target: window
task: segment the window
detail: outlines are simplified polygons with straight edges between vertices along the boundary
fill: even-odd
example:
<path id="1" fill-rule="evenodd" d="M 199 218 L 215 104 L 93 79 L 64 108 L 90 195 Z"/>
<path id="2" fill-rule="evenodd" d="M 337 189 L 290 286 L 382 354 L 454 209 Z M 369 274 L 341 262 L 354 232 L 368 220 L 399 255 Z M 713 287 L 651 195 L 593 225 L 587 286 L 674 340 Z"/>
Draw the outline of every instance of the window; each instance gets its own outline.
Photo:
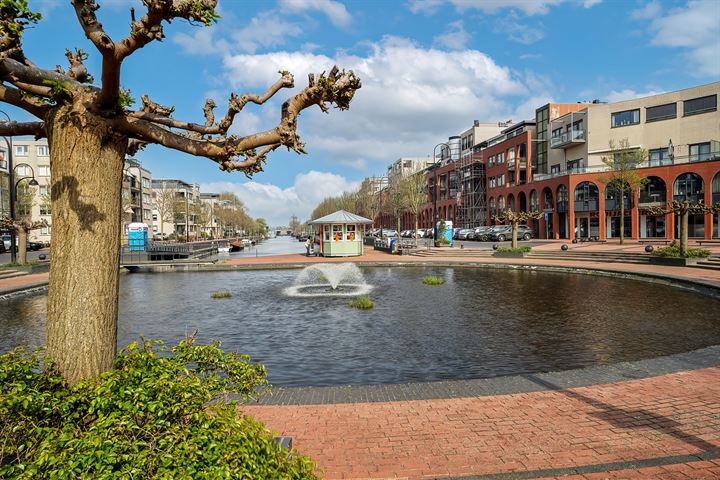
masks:
<path id="1" fill-rule="evenodd" d="M 552 164 L 550 173 L 552 174 L 556 174 L 560 173 L 560 165 L 553 165 Z"/>
<path id="2" fill-rule="evenodd" d="M 356 225 L 347 225 L 346 228 L 346 240 L 350 241 L 354 241 L 356 238 L 355 233 L 356 229 Z"/>
<path id="3" fill-rule="evenodd" d="M 150 188 L 150 181 L 148 178 L 144 177 L 142 179 L 142 187 L 145 188 Z"/>
<path id="4" fill-rule="evenodd" d="M 332 231 L 333 235 L 332 237 L 334 241 L 340 241 L 343 237 L 343 226 L 341 225 L 334 225 L 332 227 Z"/>
<path id="5" fill-rule="evenodd" d="M 568 161 L 567 166 L 567 167 L 570 172 L 577 173 L 581 173 L 585 171 L 584 164 L 584 160 L 582 159 L 576 159 L 578 160 Z"/>
<path id="6" fill-rule="evenodd" d="M 498 164 L 502 164 L 504 161 L 504 152 L 502 152 L 497 155 L 497 162 Z"/>
<path id="7" fill-rule="evenodd" d="M 710 159 L 711 147 L 710 141 L 705 143 L 695 144 L 689 146 L 689 150 L 690 156 L 689 161 L 705 161 Z"/>
<path id="8" fill-rule="evenodd" d="M 640 110 L 638 109 L 620 112 L 612 113 L 611 116 L 611 127 L 619 127 L 637 124 L 640 122 Z"/>
<path id="9" fill-rule="evenodd" d="M 40 234 L 46 236 L 51 234 L 51 227 L 49 226 L 45 227 L 42 227 L 40 231 Z"/>
<path id="10" fill-rule="evenodd" d="M 717 109 L 717 95 L 709 95 L 711 96 L 702 97 L 685 101 L 684 102 L 684 116 L 686 116 L 703 113 L 714 111 Z"/>
<path id="11" fill-rule="evenodd" d="M 326 241 L 330 241 L 331 239 L 331 225 L 324 225 L 324 240 Z"/>
<path id="12" fill-rule="evenodd" d="M 649 150 L 649 166 L 657 166 L 668 165 L 672 164 L 672 160 L 669 155 L 669 151 L 668 148 L 663 148 L 659 149 L 653 149 Z"/>
<path id="13" fill-rule="evenodd" d="M 494 165 L 494 160 L 495 160 L 494 156 L 490 156 L 488 159 L 488 166 L 491 167 Z"/>
<path id="14" fill-rule="evenodd" d="M 40 211 L 40 215 L 51 215 L 51 204 L 49 203 L 41 203 L 39 207 Z"/>
<path id="15" fill-rule="evenodd" d="M 499 185 L 501 187 L 505 185 L 505 178 L 504 174 L 502 174 L 497 177 L 498 179 L 498 187 Z"/>
<path id="16" fill-rule="evenodd" d="M 496 186 L 496 181 L 495 177 L 490 177 L 489 180 L 489 184 L 490 188 L 495 188 Z"/>
<path id="17" fill-rule="evenodd" d="M 158 221 L 158 216 L 157 214 L 153 214 L 152 216 L 152 220 L 155 222 Z"/>
<path id="18" fill-rule="evenodd" d="M 560 138 L 562 135 L 562 128 L 563 127 L 552 130 L 552 138 Z"/>
<path id="19" fill-rule="evenodd" d="M 515 159 L 515 150 L 516 149 L 512 148 L 508 150 L 507 155 L 507 159 L 508 163 L 513 163 Z"/>
<path id="20" fill-rule="evenodd" d="M 39 156 L 49 156 L 49 147 L 46 145 L 37 145 L 36 148 L 36 155 Z"/>
<path id="21" fill-rule="evenodd" d="M 49 191 L 48 186 L 39 186 L 38 189 L 38 194 L 41 196 L 48 195 L 49 193 Z"/>
<path id="22" fill-rule="evenodd" d="M 28 145 L 16 145 L 15 148 L 15 155 L 18 156 L 27 156 L 29 150 Z"/>
<path id="23" fill-rule="evenodd" d="M 40 165 L 42 166 L 38 166 L 38 176 L 41 177 L 49 177 L 50 175 L 50 166 Z"/>
<path id="24" fill-rule="evenodd" d="M 19 177 L 27 176 L 31 176 L 32 175 L 32 171 L 30 167 L 25 165 L 18 165 L 15 169 L 15 174 Z"/>
<path id="25" fill-rule="evenodd" d="M 669 103 L 671 104 L 660 105 L 646 108 L 646 122 L 658 121 L 667 119 L 676 118 L 677 114 L 677 103 Z"/>

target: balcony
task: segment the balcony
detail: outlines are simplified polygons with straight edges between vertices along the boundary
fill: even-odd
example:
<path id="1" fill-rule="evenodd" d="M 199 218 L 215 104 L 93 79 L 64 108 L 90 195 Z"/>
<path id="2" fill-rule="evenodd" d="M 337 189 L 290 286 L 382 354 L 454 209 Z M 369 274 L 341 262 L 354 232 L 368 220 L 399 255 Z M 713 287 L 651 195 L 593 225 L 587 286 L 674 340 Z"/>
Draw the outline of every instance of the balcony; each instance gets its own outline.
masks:
<path id="1" fill-rule="evenodd" d="M 664 206 L 666 202 L 666 197 L 665 192 L 651 192 L 641 191 L 639 195 L 639 200 L 638 202 L 639 206 Z"/>
<path id="2" fill-rule="evenodd" d="M 572 130 L 551 138 L 551 148 L 567 148 L 574 145 L 579 144 L 585 143 L 585 130 Z"/>
<path id="3" fill-rule="evenodd" d="M 584 201 L 576 201 L 574 205 L 574 212 L 591 212 L 598 211 L 598 200 L 588 200 Z"/>
<path id="4" fill-rule="evenodd" d="M 620 210 L 620 202 L 616 199 L 605 199 L 605 210 L 608 211 Z M 629 198 L 625 198 L 623 204 L 624 202 L 624 209 L 629 211 L 632 207 L 632 200 Z"/>

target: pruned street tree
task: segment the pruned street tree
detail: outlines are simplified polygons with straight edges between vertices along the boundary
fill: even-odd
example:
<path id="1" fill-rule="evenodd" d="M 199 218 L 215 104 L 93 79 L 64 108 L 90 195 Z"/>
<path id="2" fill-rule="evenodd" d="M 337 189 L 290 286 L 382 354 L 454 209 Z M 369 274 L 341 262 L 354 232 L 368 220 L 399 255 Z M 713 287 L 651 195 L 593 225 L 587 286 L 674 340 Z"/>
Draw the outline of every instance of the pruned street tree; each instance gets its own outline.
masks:
<path id="1" fill-rule="evenodd" d="M 531 219 L 537 220 L 543 217 L 544 213 L 540 211 L 514 211 L 508 208 L 497 214 L 494 218 L 497 221 L 510 224 L 512 228 L 511 244 L 511 248 L 517 248 L 518 236 L 518 227 L 521 223 L 525 223 Z"/>
<path id="2" fill-rule="evenodd" d="M 47 227 L 48 223 L 45 219 L 37 220 L 32 220 L 32 208 L 35 204 L 35 190 L 30 186 L 26 180 L 22 180 L 17 184 L 15 208 L 12 221 L 9 217 L 0 218 L 0 228 L 14 229 L 17 234 L 17 247 L 11 245 L 11 248 L 17 248 L 17 261 L 22 264 L 27 263 L 27 241 L 29 232 L 42 228 Z"/>
<path id="3" fill-rule="evenodd" d="M 631 148 L 629 141 L 625 138 L 616 143 L 612 139 L 609 143 L 609 155 L 602 157 L 602 161 L 609 170 L 599 178 L 599 182 L 605 185 L 606 192 L 611 193 L 619 204 L 620 216 L 619 228 L 620 238 L 620 245 L 624 244 L 625 233 L 624 229 L 625 209 L 625 196 L 632 197 L 633 192 L 639 190 L 648 180 L 638 172 L 637 168 L 647 161 L 648 153 L 646 149 L 638 148 Z"/>
<path id="4" fill-rule="evenodd" d="M 129 34 L 123 39 L 113 39 L 97 18 L 98 6 L 95 0 L 71 0 L 80 27 L 102 59 L 98 85 L 84 64 L 89 54 L 81 49 L 67 50 L 68 67 L 48 69 L 38 66 L 25 56 L 21 39 L 25 29 L 40 20 L 40 15 L 29 10 L 26 0 L 3 0 L 0 12 L 0 101 L 27 111 L 36 121 L 0 123 L 0 135 L 47 137 L 50 149 L 53 241 L 47 313 L 46 357 L 53 361 L 53 367 L 70 382 L 94 376 L 112 368 L 116 352 L 122 174 L 125 158 L 149 144 L 157 144 L 192 155 L 208 158 L 224 171 L 239 171 L 249 175 L 262 171 L 269 153 L 282 146 L 299 153 L 306 151 L 297 133 L 298 116 L 304 110 L 315 105 L 326 112 L 331 104 L 342 110 L 347 109 L 361 81 L 350 71 L 346 72 L 334 67 L 329 71 L 309 76 L 307 86 L 284 102 L 277 126 L 265 131 L 240 135 L 229 134 L 229 130 L 236 117 L 248 103 L 262 105 L 281 90 L 294 87 L 295 81 L 291 73 L 282 70 L 277 81 L 263 93 L 233 93 L 228 100 L 226 113 L 217 119 L 214 112 L 217 105 L 211 98 L 205 102 L 203 122 L 184 121 L 173 117 L 174 107 L 161 105 L 143 94 L 140 108 L 131 110 L 132 100 L 120 84 L 124 62 L 150 43 L 164 39 L 165 24 L 178 19 L 207 27 L 217 21 L 216 0 L 143 0 L 144 10 L 137 17 L 131 9 Z"/>
<path id="5" fill-rule="evenodd" d="M 401 188 L 405 210 L 414 217 L 414 232 L 415 244 L 417 247 L 418 241 L 418 237 L 417 233 L 419 224 L 418 218 L 421 211 L 427 200 L 427 185 L 424 172 L 418 172 L 404 177 L 401 182 Z"/>
<path id="6" fill-rule="evenodd" d="M 159 188 L 153 188 L 152 196 L 154 208 L 157 213 L 157 217 L 160 224 L 160 233 L 162 238 L 164 238 L 164 224 L 167 222 L 173 222 L 174 216 L 174 205 L 177 194 L 177 190 L 168 184 L 162 183 Z"/>
<path id="7" fill-rule="evenodd" d="M 679 223 L 679 241 L 680 253 L 683 257 L 687 256 L 688 250 L 688 220 L 690 214 L 704 214 L 711 213 L 715 214 L 720 213 L 720 204 L 707 205 L 702 202 L 697 202 L 690 199 L 676 200 L 669 203 L 666 207 L 654 206 L 645 209 L 651 215 L 657 215 L 672 214 L 677 215 Z"/>

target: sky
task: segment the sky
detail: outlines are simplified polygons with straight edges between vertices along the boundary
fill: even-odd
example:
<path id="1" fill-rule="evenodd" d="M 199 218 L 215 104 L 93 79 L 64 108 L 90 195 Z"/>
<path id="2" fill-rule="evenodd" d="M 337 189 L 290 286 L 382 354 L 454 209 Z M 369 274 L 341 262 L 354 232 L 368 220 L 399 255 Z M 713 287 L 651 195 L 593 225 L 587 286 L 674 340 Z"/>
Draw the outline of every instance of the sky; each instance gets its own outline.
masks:
<path id="1" fill-rule="evenodd" d="M 222 173 L 212 161 L 153 145 L 136 156 L 156 178 L 178 178 L 201 185 L 201 192 L 233 191 L 244 201 L 253 217 L 265 217 L 271 225 L 286 225 L 293 214 L 304 220 L 322 199 L 354 188 L 367 176 L 383 174 L 389 164 L 401 157 L 428 157 L 436 144 L 471 127 L 474 119 L 486 122 L 532 119 L 536 108 L 549 102 L 572 103 L 596 99 L 612 102 L 700 85 L 720 80 L 720 0 L 264 0 L 219 1 L 220 22 L 212 27 L 199 27 L 180 21 L 164 25 L 165 39 L 139 50 L 123 64 L 121 83 L 138 99 L 145 94 L 158 103 L 175 106 L 176 119 L 204 123 L 202 108 L 207 97 L 218 103 L 217 116 L 222 115 L 230 92 L 263 93 L 279 76 L 278 71 L 287 70 L 295 75 L 295 90 L 282 90 L 263 106 L 250 105 L 237 116 L 231 131 L 243 135 L 276 127 L 282 102 L 307 84 L 307 74 L 327 71 L 334 65 L 354 71 L 363 81 L 348 111 L 331 110 L 327 115 L 314 106 L 299 117 L 298 133 L 306 144 L 307 156 L 281 149 L 271 154 L 264 171 L 249 179 L 241 173 Z M 44 69 L 66 64 L 64 49 L 80 47 L 89 53 L 88 69 L 100 79 L 100 56 L 83 34 L 68 0 L 30 0 L 30 6 L 44 15 L 42 22 L 24 34 L 25 55 Z M 139 0 L 99 0 L 98 17 L 115 41 L 128 35 L 131 5 L 139 15 L 145 10 Z M 17 119 L 28 119 L 28 114 L 2 106 Z"/>

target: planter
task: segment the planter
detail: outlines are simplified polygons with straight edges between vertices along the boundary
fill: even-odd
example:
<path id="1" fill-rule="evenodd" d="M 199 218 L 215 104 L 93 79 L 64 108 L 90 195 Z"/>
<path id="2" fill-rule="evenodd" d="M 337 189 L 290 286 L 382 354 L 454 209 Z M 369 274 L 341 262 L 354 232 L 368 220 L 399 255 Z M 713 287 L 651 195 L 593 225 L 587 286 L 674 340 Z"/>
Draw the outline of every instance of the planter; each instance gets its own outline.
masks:
<path id="1" fill-rule="evenodd" d="M 705 260 L 705 258 L 682 258 L 668 257 L 650 256 L 650 264 L 669 266 L 681 266 L 681 267 L 694 265 L 699 261 Z"/>
<path id="2" fill-rule="evenodd" d="M 497 252 L 497 251 L 493 253 L 493 257 L 500 258 L 524 258 L 528 256 L 528 252 Z"/>

